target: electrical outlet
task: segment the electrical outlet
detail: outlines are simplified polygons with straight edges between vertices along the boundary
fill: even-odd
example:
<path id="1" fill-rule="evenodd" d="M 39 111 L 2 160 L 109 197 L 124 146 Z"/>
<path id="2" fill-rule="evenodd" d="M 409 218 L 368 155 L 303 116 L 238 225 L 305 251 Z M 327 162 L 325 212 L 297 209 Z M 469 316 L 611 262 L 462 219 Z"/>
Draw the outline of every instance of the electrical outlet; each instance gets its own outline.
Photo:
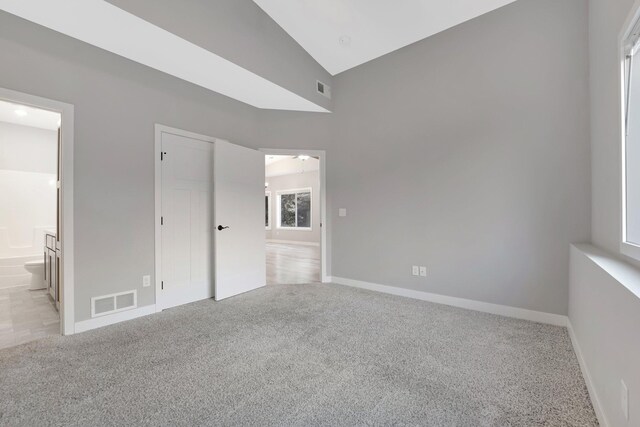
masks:
<path id="1" fill-rule="evenodd" d="M 412 266 L 412 275 L 415 276 L 419 276 L 419 267 L 417 266 Z"/>
<path id="2" fill-rule="evenodd" d="M 629 419 L 628 397 L 628 390 L 626 385 L 624 381 L 622 379 L 621 381 L 621 407 L 626 421 L 627 420 Z"/>
<path id="3" fill-rule="evenodd" d="M 341 217 L 345 217 L 347 216 L 347 212 L 346 208 L 339 208 L 338 213 L 340 218 Z"/>
<path id="4" fill-rule="evenodd" d="M 419 275 L 422 277 L 426 277 L 427 275 L 427 271 L 426 266 L 420 266 L 419 271 Z"/>
<path id="5" fill-rule="evenodd" d="M 151 284 L 151 277 L 150 275 L 146 275 L 144 276 L 143 277 L 143 287 L 149 287 Z"/>

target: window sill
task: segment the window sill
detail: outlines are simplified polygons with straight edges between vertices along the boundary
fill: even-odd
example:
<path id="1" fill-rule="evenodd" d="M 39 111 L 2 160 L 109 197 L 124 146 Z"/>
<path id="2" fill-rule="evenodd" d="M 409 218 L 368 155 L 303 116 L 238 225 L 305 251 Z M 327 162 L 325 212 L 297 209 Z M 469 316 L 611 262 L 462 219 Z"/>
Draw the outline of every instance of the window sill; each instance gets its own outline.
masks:
<path id="1" fill-rule="evenodd" d="M 640 298 L 640 269 L 590 244 L 574 244 L 573 246 L 580 251 L 604 271 L 637 297 Z"/>
<path id="2" fill-rule="evenodd" d="M 622 242 L 620 246 L 620 251 L 622 254 L 627 256 L 637 261 L 640 261 L 640 246 L 633 245 L 625 242 Z"/>
<path id="3" fill-rule="evenodd" d="M 280 231 L 302 231 L 309 232 L 313 231 L 313 229 L 309 227 L 310 228 L 294 227 L 278 227 L 276 228 Z"/>

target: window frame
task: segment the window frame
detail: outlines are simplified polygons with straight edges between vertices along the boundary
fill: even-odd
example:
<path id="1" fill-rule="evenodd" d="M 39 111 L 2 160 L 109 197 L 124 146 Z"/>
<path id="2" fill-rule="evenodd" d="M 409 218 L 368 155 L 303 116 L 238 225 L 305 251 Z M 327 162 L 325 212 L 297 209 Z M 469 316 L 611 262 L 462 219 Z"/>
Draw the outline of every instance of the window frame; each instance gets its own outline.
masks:
<path id="1" fill-rule="evenodd" d="M 276 192 L 276 200 L 277 204 L 276 211 L 276 228 L 280 230 L 297 231 L 313 231 L 313 196 L 312 187 L 301 188 L 282 190 Z M 294 194 L 296 202 L 296 213 L 295 226 L 290 227 L 286 226 L 282 226 L 281 219 L 281 196 Z M 310 200 L 309 227 L 301 227 L 297 226 L 297 195 L 301 193 L 309 193 Z"/>
<path id="2" fill-rule="evenodd" d="M 628 107 L 630 104 L 630 96 L 627 88 L 633 84 L 630 80 L 630 75 L 631 69 L 627 60 L 629 55 L 635 56 L 634 67 L 640 67 L 640 2 L 637 1 L 627 19 L 619 38 L 620 82 L 620 120 L 621 162 L 621 198 L 620 202 L 621 210 L 620 245 L 620 253 L 636 260 L 640 261 L 640 245 L 627 241 L 627 143 L 628 117 Z"/>
<path id="3" fill-rule="evenodd" d="M 267 216 L 268 222 L 266 226 L 265 225 L 265 230 L 271 230 L 272 228 L 272 198 L 271 191 L 265 191 L 265 197 L 267 197 Z"/>

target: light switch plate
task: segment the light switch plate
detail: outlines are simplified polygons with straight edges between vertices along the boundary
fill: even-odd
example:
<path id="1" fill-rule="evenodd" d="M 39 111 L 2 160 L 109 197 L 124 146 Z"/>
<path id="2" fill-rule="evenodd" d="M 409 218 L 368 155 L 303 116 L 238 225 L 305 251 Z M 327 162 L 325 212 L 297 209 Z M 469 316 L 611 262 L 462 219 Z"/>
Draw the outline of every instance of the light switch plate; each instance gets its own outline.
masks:
<path id="1" fill-rule="evenodd" d="M 338 211 L 339 217 L 345 217 L 347 216 L 347 212 L 346 208 L 339 208 L 339 213 Z"/>
<path id="2" fill-rule="evenodd" d="M 417 266 L 412 266 L 412 275 L 415 276 L 419 276 L 419 267 Z"/>
<path id="3" fill-rule="evenodd" d="M 146 275 L 144 276 L 143 277 L 143 287 L 149 287 L 151 284 L 151 277 L 150 275 Z"/>
<path id="4" fill-rule="evenodd" d="M 419 271 L 419 275 L 423 277 L 426 277 L 427 275 L 427 270 L 425 266 L 420 266 Z"/>

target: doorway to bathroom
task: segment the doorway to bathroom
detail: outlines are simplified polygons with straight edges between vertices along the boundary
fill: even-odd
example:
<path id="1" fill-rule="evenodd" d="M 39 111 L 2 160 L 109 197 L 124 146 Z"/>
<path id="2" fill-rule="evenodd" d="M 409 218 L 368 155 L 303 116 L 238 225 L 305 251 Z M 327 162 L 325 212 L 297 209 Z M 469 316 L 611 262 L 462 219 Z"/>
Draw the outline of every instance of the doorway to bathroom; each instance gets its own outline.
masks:
<path id="1" fill-rule="evenodd" d="M 69 297 L 66 251 L 67 246 L 69 234 L 65 226 L 64 211 L 70 212 L 69 195 L 65 193 L 65 179 L 63 163 L 65 141 L 69 141 L 66 125 L 71 125 L 72 107 L 64 104 L 0 88 L 0 201 L 0 300 L 0 348 L 10 347 L 49 336 L 72 333 L 72 305 L 64 302 L 74 300 Z"/>

